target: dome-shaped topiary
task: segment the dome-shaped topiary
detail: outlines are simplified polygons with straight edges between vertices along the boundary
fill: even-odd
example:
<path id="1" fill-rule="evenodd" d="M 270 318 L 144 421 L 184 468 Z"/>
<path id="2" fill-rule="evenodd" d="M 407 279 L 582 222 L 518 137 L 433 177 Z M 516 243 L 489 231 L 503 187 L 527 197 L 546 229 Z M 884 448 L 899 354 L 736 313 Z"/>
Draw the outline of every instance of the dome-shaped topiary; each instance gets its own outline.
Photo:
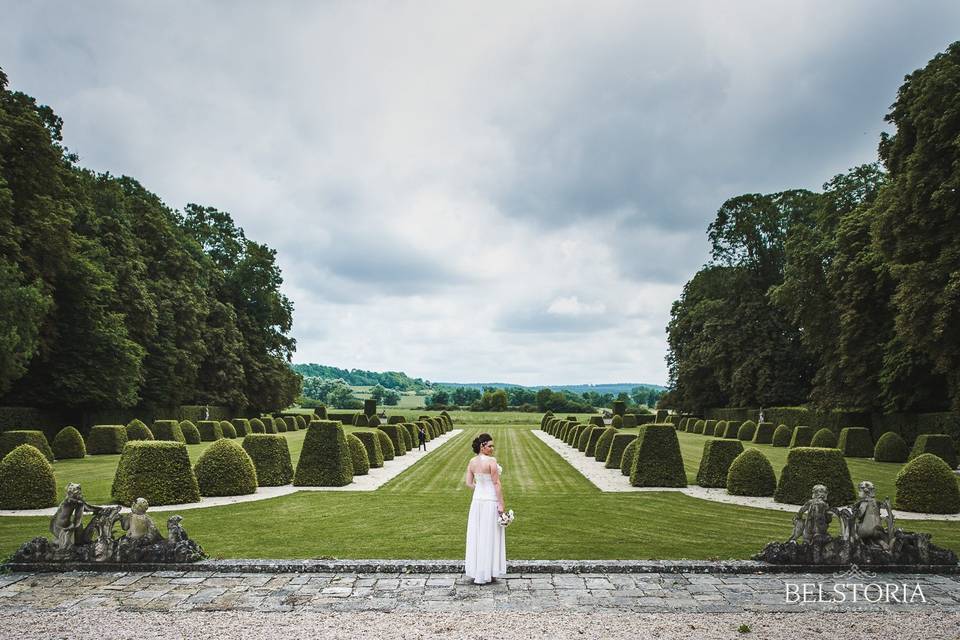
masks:
<path id="1" fill-rule="evenodd" d="M 295 420 L 297 425 L 297 429 L 300 430 L 306 429 L 307 424 L 306 420 L 303 415 L 295 415 Z"/>
<path id="2" fill-rule="evenodd" d="M 569 426 L 564 442 L 570 446 L 576 447 L 579 439 L 580 432 L 583 428 L 585 426 L 579 423 L 574 424 Z"/>
<path id="3" fill-rule="evenodd" d="M 770 422 L 761 422 L 757 424 L 754 436 L 752 440 L 754 443 L 761 444 L 771 444 L 775 428 L 774 424 Z"/>
<path id="4" fill-rule="evenodd" d="M 128 441 L 141 440 L 154 440 L 155 436 L 145 423 L 137 419 L 133 419 L 126 425 L 127 439 Z"/>
<path id="5" fill-rule="evenodd" d="M 84 441 L 79 431 L 75 428 L 71 426 L 67 426 L 59 431 L 55 437 L 52 444 L 52 449 L 54 456 L 57 460 L 72 459 L 82 459 L 86 454 L 86 449 Z"/>
<path id="6" fill-rule="evenodd" d="M 40 450 L 29 444 L 21 444 L 5 455 L 0 462 L 0 509 L 34 509 L 51 507 L 57 504 L 56 482 L 52 465 Z"/>
<path id="7" fill-rule="evenodd" d="M 384 461 L 392 461 L 396 456 L 396 452 L 393 443 L 388 435 L 383 431 L 379 429 L 375 429 L 374 431 L 379 439 Z"/>
<path id="8" fill-rule="evenodd" d="M 910 452 L 906 443 L 898 433 L 892 432 L 886 432 L 878 439 L 874 448 L 874 459 L 878 462 L 894 462 L 899 463 L 906 462 Z"/>
<path id="9" fill-rule="evenodd" d="M 632 462 L 630 473 L 631 486 L 682 487 L 687 486 L 686 476 L 680 451 L 677 433 L 671 424 L 651 423 L 641 427 L 638 438 L 637 451 Z"/>
<path id="10" fill-rule="evenodd" d="M 137 498 L 145 498 L 151 506 L 198 502 L 200 498 L 198 483 L 192 468 L 185 444 L 171 441 L 133 441 L 125 446 L 117 467 L 112 487 L 112 498 L 118 503 L 129 506 Z"/>
<path id="11" fill-rule="evenodd" d="M 266 427 L 264 422 L 258 418 L 254 418 L 249 420 L 250 433 L 259 434 L 266 434 Z"/>
<path id="12" fill-rule="evenodd" d="M 869 429 L 853 427 L 846 427 L 841 430 L 838 444 L 838 448 L 843 452 L 846 457 L 869 458 L 873 456 L 874 443 Z"/>
<path id="13" fill-rule="evenodd" d="M 625 414 L 622 418 L 622 424 L 623 428 L 632 428 L 636 427 L 638 423 L 636 414 Z"/>
<path id="14" fill-rule="evenodd" d="M 553 417 L 554 414 L 550 411 L 546 411 L 543 415 L 540 422 L 541 426 L 541 429 L 545 429 L 548 420 Z"/>
<path id="15" fill-rule="evenodd" d="M 288 431 L 288 427 L 286 422 L 280 417 L 273 417 L 272 420 L 274 427 L 276 433 L 284 433 Z"/>
<path id="16" fill-rule="evenodd" d="M 112 454 L 121 453 L 127 441 L 127 435 L 125 426 L 121 425 L 96 425 L 91 428 L 86 440 L 86 445 L 87 453 L 91 455 Z"/>
<path id="17" fill-rule="evenodd" d="M 234 439 L 238 435 L 234 426 L 230 421 L 221 421 L 220 423 L 221 431 L 224 437 L 228 439 Z"/>
<path id="18" fill-rule="evenodd" d="M 772 444 L 773 447 L 788 447 L 790 443 L 793 434 L 791 428 L 784 424 L 780 424 L 773 433 Z"/>
<path id="19" fill-rule="evenodd" d="M 727 427 L 727 421 L 720 420 L 715 424 L 713 435 L 717 438 L 723 438 Z"/>
<path id="20" fill-rule="evenodd" d="M 231 440 L 224 438 L 215 442 L 201 454 L 194 468 L 201 496 L 229 496 L 253 494 L 257 488 L 257 475 L 251 458 L 241 446 Z"/>
<path id="21" fill-rule="evenodd" d="M 728 471 L 726 483 L 727 490 L 731 495 L 752 496 L 772 496 L 776 488 L 776 479 L 772 465 L 760 450 L 755 448 L 749 448 L 742 453 L 732 462 Z"/>
<path id="22" fill-rule="evenodd" d="M 359 475 L 366 475 L 369 473 L 370 465 L 366 449 L 363 443 L 355 434 L 349 432 L 346 436 L 351 455 L 353 472 L 354 476 Z"/>
<path id="23" fill-rule="evenodd" d="M 378 416 L 372 416 L 367 419 L 368 425 L 368 426 L 373 427 L 378 427 L 382 424 Z"/>
<path id="24" fill-rule="evenodd" d="M 174 420 L 156 420 L 153 424 L 151 430 L 156 440 L 167 441 L 173 441 L 185 443 L 186 439 L 178 421 Z"/>
<path id="25" fill-rule="evenodd" d="M 235 418 L 231 421 L 233 425 L 237 436 L 242 438 L 251 433 L 250 422 L 247 418 Z"/>
<path id="26" fill-rule="evenodd" d="M 595 458 L 596 452 L 596 445 L 602 435 L 606 431 L 607 427 L 598 427 L 592 426 L 587 440 L 587 446 L 584 452 L 587 457 Z"/>
<path id="27" fill-rule="evenodd" d="M 728 439 L 739 439 L 739 432 L 741 427 L 743 423 L 735 420 L 731 420 L 726 422 L 726 426 L 722 437 Z"/>
<path id="28" fill-rule="evenodd" d="M 631 442 L 635 440 L 637 436 L 635 433 L 625 433 L 617 431 L 613 436 L 605 462 L 605 468 L 612 469 L 620 469 L 625 451 Z"/>
<path id="29" fill-rule="evenodd" d="M 400 427 L 396 425 L 385 424 L 378 427 L 371 427 L 373 428 L 377 428 L 383 432 L 386 433 L 394 447 L 394 457 L 405 455 L 407 451 L 406 446 L 406 442 L 402 435 Z"/>
<path id="30" fill-rule="evenodd" d="M 388 424 L 402 424 L 407 422 L 404 416 L 400 415 L 390 415 L 387 420 Z"/>
<path id="31" fill-rule="evenodd" d="M 414 449 L 417 442 L 416 427 L 411 423 L 401 423 L 397 426 L 400 426 L 405 440 L 408 451 L 410 451 Z"/>
<path id="32" fill-rule="evenodd" d="M 619 429 L 624 427 L 623 421 L 623 417 L 619 415 L 614 415 L 612 419 L 611 426 L 614 428 Z M 605 425 L 598 425 L 591 420 L 591 424 L 598 427 L 603 428 Z M 602 418 L 600 421 L 602 422 Z"/>
<path id="33" fill-rule="evenodd" d="M 705 429 L 706 421 L 701 419 L 695 421 L 692 431 L 695 434 L 703 434 Z"/>
<path id="34" fill-rule="evenodd" d="M 814 433 L 813 428 L 808 426 L 797 426 L 793 429 L 793 433 L 789 444 L 789 448 L 810 446 L 811 444 Z"/>
<path id="35" fill-rule="evenodd" d="M 338 422 L 330 421 L 319 421 L 311 423 L 308 428 L 294 476 L 294 486 L 344 486 L 350 484 L 353 478 L 352 458 L 342 425 Z M 383 437 L 389 444 L 389 438 L 383 433 Z"/>
<path id="36" fill-rule="evenodd" d="M 34 430 L 13 430 L 0 433 L 0 458 L 2 458 L 22 444 L 28 444 L 40 451 L 49 462 L 54 462 L 54 453 L 49 444 L 45 435 L 42 431 Z"/>
<path id="37" fill-rule="evenodd" d="M 597 427 L 587 424 L 580 431 L 577 437 L 576 446 L 579 451 L 585 453 L 589 442 L 590 432 Z"/>
<path id="38" fill-rule="evenodd" d="M 956 451 L 953 440 L 950 436 L 942 434 L 923 434 L 918 436 L 910 453 L 908 460 L 912 460 L 926 453 L 930 453 L 939 457 L 952 469 L 957 468 L 957 458 Z"/>
<path id="39" fill-rule="evenodd" d="M 737 438 L 742 441 L 752 441 L 755 435 L 757 424 L 750 420 L 747 420 L 740 426 L 737 432 Z"/>
<path id="40" fill-rule="evenodd" d="M 742 443 L 738 440 L 714 439 L 705 442 L 697 475 L 696 482 L 699 486 L 717 488 L 727 486 L 727 473 L 732 463 L 744 450 Z"/>
<path id="41" fill-rule="evenodd" d="M 614 437 L 618 430 L 614 427 L 607 427 L 602 429 L 600 435 L 597 440 L 594 449 L 594 458 L 600 462 L 606 462 Z"/>
<path id="42" fill-rule="evenodd" d="M 809 446 L 817 448 L 837 448 L 837 438 L 833 431 L 828 428 L 820 428 L 814 435 Z"/>
<path id="43" fill-rule="evenodd" d="M 245 436 L 242 442 L 242 447 L 250 458 L 256 470 L 258 486 L 282 486 L 290 483 L 293 477 L 293 470 L 288 443 L 284 436 L 277 434 L 260 434 L 255 433 Z"/>
<path id="44" fill-rule="evenodd" d="M 950 514 L 960 512 L 960 487 L 956 476 L 946 462 L 933 453 L 924 453 L 913 459 L 901 468 L 895 479 L 896 493 L 894 504 L 895 508 L 913 512 Z"/>
<path id="45" fill-rule="evenodd" d="M 636 456 L 636 453 L 638 445 L 639 435 L 629 442 L 625 448 L 621 457 L 620 467 L 622 475 L 626 476 L 630 476 L 631 470 L 633 466 L 633 461 Z"/>
<path id="46" fill-rule="evenodd" d="M 704 424 L 703 433 L 704 435 L 711 436 L 715 435 L 715 433 L 718 422 L 715 420 L 709 419 L 711 420 L 705 420 Z"/>
<path id="47" fill-rule="evenodd" d="M 380 443 L 380 438 L 378 434 L 372 430 L 357 429 L 353 433 L 362 443 L 366 450 L 369 468 L 382 468 L 384 463 L 383 452 Z"/>
<path id="48" fill-rule="evenodd" d="M 291 415 L 281 416 L 282 421 L 285 423 L 286 431 L 292 432 L 297 430 L 297 423 L 295 417 Z"/>
<path id="49" fill-rule="evenodd" d="M 207 442 L 212 442 L 224 438 L 220 422 L 212 420 L 204 420 L 198 422 L 196 426 L 199 432 L 202 441 Z"/>
<path id="50" fill-rule="evenodd" d="M 199 444 L 201 440 L 200 434 L 195 424 L 189 420 L 185 420 L 180 422 L 179 426 L 184 437 L 186 444 Z"/>
<path id="51" fill-rule="evenodd" d="M 835 448 L 795 447 L 789 451 L 786 465 L 781 473 L 774 497 L 776 502 L 792 504 L 803 504 L 810 499 L 813 486 L 819 484 L 825 485 L 828 491 L 827 502 L 834 506 L 849 504 L 855 500 L 855 494 L 848 466 L 841 452 Z"/>

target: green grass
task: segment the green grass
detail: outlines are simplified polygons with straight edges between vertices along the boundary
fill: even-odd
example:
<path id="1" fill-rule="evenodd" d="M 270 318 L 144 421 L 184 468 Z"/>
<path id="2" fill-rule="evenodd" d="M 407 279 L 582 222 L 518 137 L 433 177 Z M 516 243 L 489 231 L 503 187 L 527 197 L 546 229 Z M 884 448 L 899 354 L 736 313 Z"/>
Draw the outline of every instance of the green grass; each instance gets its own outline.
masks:
<path id="1" fill-rule="evenodd" d="M 513 559 L 748 558 L 768 541 L 786 539 L 792 529 L 792 513 L 739 507 L 700 500 L 673 492 L 601 493 L 529 431 L 539 426 L 540 414 L 453 413 L 455 425 L 464 431 L 376 492 L 303 492 L 269 500 L 182 512 L 185 529 L 215 557 L 248 558 L 459 558 L 463 554 L 467 511 L 471 496 L 463 481 L 472 438 L 484 430 L 494 437 L 497 458 L 504 467 L 503 483 L 507 506 L 517 511 L 517 519 L 507 532 L 507 556 Z M 104 487 L 107 495 L 118 455 L 57 463 L 58 482 L 81 481 L 89 501 L 97 503 Z M 5 518 L 0 518 L 0 558 L 31 537 L 47 534 L 48 518 Z M 932 533 L 934 543 L 960 551 L 960 528 L 957 523 L 897 521 L 905 529 Z M 695 475 L 705 436 L 679 433 L 688 477 Z M 788 450 L 756 445 L 766 451 L 778 472 Z M 286 433 L 296 462 L 305 431 Z M 210 443 L 188 446 L 194 460 Z M 880 479 L 873 466 L 866 466 L 864 478 Z M 157 512 L 156 519 L 162 528 L 167 515 Z"/>

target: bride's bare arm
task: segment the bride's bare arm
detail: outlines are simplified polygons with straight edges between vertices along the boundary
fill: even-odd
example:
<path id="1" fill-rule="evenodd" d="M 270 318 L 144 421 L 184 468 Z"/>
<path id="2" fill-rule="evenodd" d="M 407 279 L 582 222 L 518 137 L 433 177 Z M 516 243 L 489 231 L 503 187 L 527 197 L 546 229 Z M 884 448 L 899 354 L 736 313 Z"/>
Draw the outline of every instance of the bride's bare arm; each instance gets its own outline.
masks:
<path id="1" fill-rule="evenodd" d="M 495 459 L 492 459 L 492 463 L 490 469 L 491 478 L 494 486 L 498 504 L 498 511 L 503 512 L 505 508 L 500 477 L 499 468 Z"/>
<path id="2" fill-rule="evenodd" d="M 475 480 L 473 471 L 471 466 L 468 465 L 465 477 L 465 484 L 471 489 L 475 488 Z"/>

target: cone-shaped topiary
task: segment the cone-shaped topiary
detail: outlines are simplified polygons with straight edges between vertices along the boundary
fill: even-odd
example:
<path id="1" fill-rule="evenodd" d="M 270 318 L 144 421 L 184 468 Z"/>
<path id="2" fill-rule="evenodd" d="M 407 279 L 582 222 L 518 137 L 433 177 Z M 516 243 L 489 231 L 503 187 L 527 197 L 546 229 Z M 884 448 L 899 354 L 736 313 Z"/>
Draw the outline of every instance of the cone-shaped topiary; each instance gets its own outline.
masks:
<path id="1" fill-rule="evenodd" d="M 228 439 L 233 439 L 237 437 L 237 432 L 232 422 L 228 421 L 221 421 L 220 423 L 221 431 L 224 437 Z"/>
<path id="2" fill-rule="evenodd" d="M 257 476 L 257 482 L 259 486 L 282 486 L 290 483 L 293 476 L 293 469 L 287 440 L 284 436 L 277 434 L 266 434 L 252 433 L 244 437 L 242 444 L 244 450 L 249 456 L 256 470 Z"/>
<path id="3" fill-rule="evenodd" d="M 250 433 L 259 434 L 266 434 L 266 427 L 263 421 L 258 418 L 254 418 L 249 420 Z"/>
<path id="4" fill-rule="evenodd" d="M 623 423 L 623 417 L 619 415 L 614 415 L 612 419 L 611 426 L 618 429 L 623 428 L 624 424 Z M 591 419 L 591 424 L 598 427 L 603 428 L 603 425 L 596 425 Z"/>
<path id="5" fill-rule="evenodd" d="M 121 453 L 127 441 L 126 428 L 122 425 L 96 425 L 91 428 L 86 440 L 86 447 L 88 454 L 92 455 L 111 454 Z"/>
<path id="6" fill-rule="evenodd" d="M 201 454 L 194 468 L 201 496 L 224 496 L 245 495 L 254 493 L 258 486 L 256 470 L 253 462 L 243 447 L 229 439 L 224 438 L 215 442 Z"/>
<path id="7" fill-rule="evenodd" d="M 386 424 L 379 427 L 379 429 L 388 435 L 394 447 L 394 455 L 397 456 L 405 455 L 407 451 L 406 446 L 406 442 L 402 435 L 401 430 L 397 425 L 392 425 Z"/>
<path id="8" fill-rule="evenodd" d="M 630 478 L 632 486 L 685 487 L 687 483 L 676 431 L 671 424 L 651 423 L 641 427 L 638 439 L 637 452 L 632 463 Z"/>
<path id="9" fill-rule="evenodd" d="M 155 436 L 145 423 L 137 419 L 133 419 L 126 425 L 127 439 L 128 441 L 139 440 L 154 440 Z"/>
<path id="10" fill-rule="evenodd" d="M 696 420 L 694 424 L 692 432 L 696 434 L 703 434 L 705 428 L 706 422 L 705 420 Z"/>
<path id="11" fill-rule="evenodd" d="M 757 424 L 752 442 L 759 444 L 771 444 L 775 428 L 774 424 L 770 422 L 761 422 Z"/>
<path id="12" fill-rule="evenodd" d="M 21 444 L 5 455 L 0 462 L 0 509 L 32 509 L 52 507 L 57 504 L 56 480 L 51 463 L 41 451 L 30 444 Z"/>
<path id="13" fill-rule="evenodd" d="M 814 435 L 813 428 L 808 426 L 796 426 L 793 430 L 792 436 L 789 444 L 789 448 L 810 446 Z"/>
<path id="14" fill-rule="evenodd" d="M 369 474 L 370 464 L 366 449 L 362 441 L 353 433 L 349 433 L 345 436 L 350 449 L 353 472 L 354 476 Z"/>
<path id="15" fill-rule="evenodd" d="M 595 458 L 596 452 L 596 444 L 604 432 L 606 431 L 607 427 L 598 427 L 592 426 L 587 440 L 587 446 L 584 452 L 586 456 Z"/>
<path id="16" fill-rule="evenodd" d="M 201 442 L 200 433 L 194 423 L 188 420 L 185 420 L 180 422 L 179 426 L 184 437 L 186 444 L 198 444 Z"/>
<path id="17" fill-rule="evenodd" d="M 738 440 L 714 439 L 705 442 L 696 481 L 699 486 L 716 488 L 727 486 L 727 473 L 732 463 L 744 450 L 742 443 Z"/>
<path id="18" fill-rule="evenodd" d="M 874 459 L 879 462 L 896 462 L 901 463 L 907 461 L 909 454 L 909 449 L 903 439 L 898 433 L 892 432 L 886 432 L 878 439 L 874 449 Z"/>
<path id="19" fill-rule="evenodd" d="M 772 496 L 776 488 L 776 479 L 772 465 L 760 450 L 755 448 L 749 448 L 742 453 L 732 462 L 728 471 L 726 485 L 728 493 L 733 495 L 750 496 Z"/>
<path id="20" fill-rule="evenodd" d="M 639 436 L 636 437 L 628 443 L 621 457 L 621 462 L 620 467 L 622 475 L 626 476 L 630 476 L 631 471 L 639 442 Z"/>
<path id="21" fill-rule="evenodd" d="M 820 428 L 814 435 L 809 446 L 817 448 L 837 448 L 837 438 L 833 431 L 828 428 Z"/>
<path id="22" fill-rule="evenodd" d="M 715 435 L 717 424 L 717 420 L 705 420 L 704 423 L 703 434 L 706 435 L 711 436 Z"/>
<path id="23" fill-rule="evenodd" d="M 918 436 L 910 453 L 908 460 L 912 460 L 926 453 L 930 453 L 940 457 L 952 469 L 957 468 L 957 456 L 953 441 L 950 436 L 942 434 L 923 434 Z"/>
<path id="24" fill-rule="evenodd" d="M 86 456 L 86 449 L 84 441 L 79 431 L 72 426 L 68 426 L 59 431 L 55 437 L 52 444 L 52 449 L 54 456 L 57 460 L 70 459 L 80 459 Z"/>
<path id="25" fill-rule="evenodd" d="M 178 421 L 174 420 L 158 420 L 154 422 L 151 430 L 156 440 L 169 441 L 173 441 L 185 443 L 186 439 Z"/>
<path id="26" fill-rule="evenodd" d="M 757 425 L 753 421 L 749 420 L 742 423 L 737 432 L 737 438 L 742 441 L 752 441 L 755 435 Z"/>
<path id="27" fill-rule="evenodd" d="M 378 416 L 373 415 L 368 418 L 368 426 L 375 428 L 381 426 L 381 422 Z"/>
<path id="28" fill-rule="evenodd" d="M 308 428 L 294 476 L 294 486 L 344 486 L 351 483 L 353 478 L 352 459 L 343 428 L 339 422 L 327 421 L 312 422 Z M 385 433 L 384 438 L 389 442 Z"/>
<path id="29" fill-rule="evenodd" d="M 813 486 L 819 484 L 825 485 L 828 491 L 827 502 L 834 506 L 849 504 L 855 500 L 855 493 L 847 464 L 841 452 L 834 448 L 795 447 L 789 451 L 786 465 L 781 473 L 774 497 L 776 502 L 792 504 L 803 504 L 810 499 Z"/>
<path id="30" fill-rule="evenodd" d="M 396 456 L 396 451 L 392 441 L 388 435 L 383 431 L 379 429 L 373 429 L 379 439 L 384 461 L 392 461 Z"/>
<path id="31" fill-rule="evenodd" d="M 772 446 L 777 447 L 788 447 L 790 443 L 792 435 L 792 429 L 784 424 L 778 426 L 774 432 L 772 440 Z"/>
<path id="32" fill-rule="evenodd" d="M 871 435 L 870 430 L 865 428 L 849 427 L 841 429 L 838 447 L 843 453 L 847 457 L 869 458 L 873 456 L 873 452 L 874 446 Z"/>
<path id="33" fill-rule="evenodd" d="M 34 430 L 12 430 L 0 434 L 0 458 L 2 458 L 22 444 L 28 444 L 40 451 L 49 462 L 54 462 L 54 453 L 49 444 L 46 437 L 42 431 Z"/>
<path id="34" fill-rule="evenodd" d="M 379 468 L 383 466 L 384 460 L 379 435 L 372 430 L 366 430 L 358 429 L 352 433 L 361 441 L 366 450 L 369 468 Z"/>
<path id="35" fill-rule="evenodd" d="M 600 462 L 605 462 L 606 460 L 615 435 L 619 431 L 613 427 L 606 427 L 601 430 L 601 433 L 596 442 L 594 449 L 594 458 Z"/>
<path id="36" fill-rule="evenodd" d="M 950 514 L 960 512 L 960 490 L 956 476 L 946 462 L 933 453 L 924 453 L 916 457 L 901 468 L 895 480 L 896 490 L 894 505 L 897 509 L 914 512 Z"/>
<path id="37" fill-rule="evenodd" d="M 628 446 L 637 436 L 633 433 L 624 433 L 619 431 L 614 433 L 605 461 L 605 468 L 612 469 L 619 469 L 623 458 L 624 452 Z"/>
<path id="38" fill-rule="evenodd" d="M 201 440 L 205 442 L 212 442 L 223 438 L 224 437 L 221 426 L 219 421 L 207 420 L 197 422 L 197 428 L 200 434 Z"/>
<path id="39" fill-rule="evenodd" d="M 197 502 L 201 499 L 198 484 L 192 468 L 185 444 L 171 441 L 137 441 L 126 444 L 117 467 L 112 487 L 112 498 L 118 503 L 129 506 L 137 498 L 145 498 L 151 506 Z"/>
<path id="40" fill-rule="evenodd" d="M 726 422 L 726 427 L 723 434 L 723 437 L 729 439 L 739 439 L 739 431 L 743 423 L 735 420 L 731 420 Z"/>

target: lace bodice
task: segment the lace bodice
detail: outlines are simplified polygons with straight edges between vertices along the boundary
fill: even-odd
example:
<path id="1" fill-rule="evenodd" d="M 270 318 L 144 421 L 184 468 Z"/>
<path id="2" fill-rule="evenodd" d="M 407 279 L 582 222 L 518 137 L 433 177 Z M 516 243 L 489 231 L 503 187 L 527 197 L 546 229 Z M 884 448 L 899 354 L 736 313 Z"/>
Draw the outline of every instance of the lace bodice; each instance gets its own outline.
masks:
<path id="1" fill-rule="evenodd" d="M 491 500 L 496 501 L 496 494 L 492 479 L 492 474 L 484 472 L 474 472 L 475 486 L 473 500 Z M 502 474 L 503 470 L 501 465 L 497 464 L 498 473 Z M 488 458 L 488 457 L 481 454 L 481 458 Z"/>

